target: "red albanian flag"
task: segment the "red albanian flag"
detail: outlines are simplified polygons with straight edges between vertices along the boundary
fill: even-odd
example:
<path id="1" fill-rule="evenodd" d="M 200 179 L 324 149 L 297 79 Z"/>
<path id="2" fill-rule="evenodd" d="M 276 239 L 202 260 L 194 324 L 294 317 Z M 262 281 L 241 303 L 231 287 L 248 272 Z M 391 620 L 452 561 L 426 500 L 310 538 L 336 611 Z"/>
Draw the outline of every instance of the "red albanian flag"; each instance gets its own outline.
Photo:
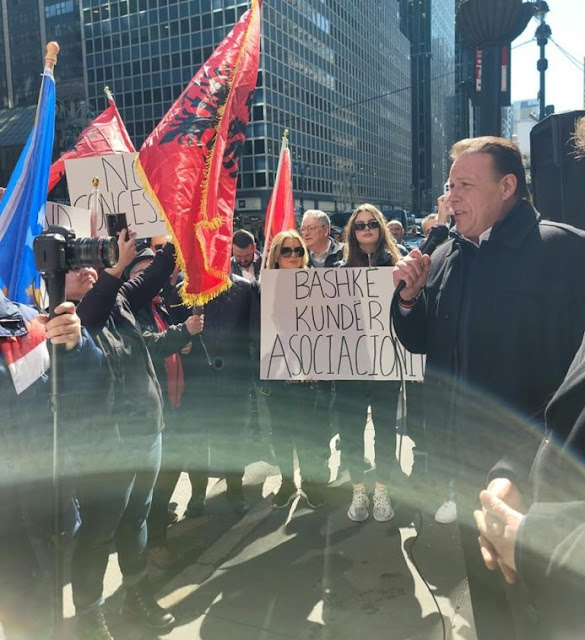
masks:
<path id="1" fill-rule="evenodd" d="M 264 230 L 265 244 L 265 257 L 274 236 L 282 231 L 296 229 L 293 192 L 292 187 L 292 176 L 290 152 L 288 145 L 288 131 L 285 131 L 282 142 L 279 160 L 274 188 L 268 204 Z"/>
<path id="2" fill-rule="evenodd" d="M 109 106 L 81 132 L 73 148 L 65 153 L 51 165 L 49 178 L 48 193 L 54 188 L 65 174 L 65 160 L 130 152 L 136 152 L 112 95 L 106 87 L 106 95 L 108 99 Z"/>
<path id="3" fill-rule="evenodd" d="M 165 219 L 175 242 L 177 259 L 185 276 L 181 292 L 184 303 L 191 305 L 202 305 L 232 286 L 229 280 L 234 208 L 239 159 L 245 140 L 245 133 L 258 72 L 261 0 L 253 0 L 252 5 L 205 63 L 142 146 L 136 163 L 137 173 Z"/>

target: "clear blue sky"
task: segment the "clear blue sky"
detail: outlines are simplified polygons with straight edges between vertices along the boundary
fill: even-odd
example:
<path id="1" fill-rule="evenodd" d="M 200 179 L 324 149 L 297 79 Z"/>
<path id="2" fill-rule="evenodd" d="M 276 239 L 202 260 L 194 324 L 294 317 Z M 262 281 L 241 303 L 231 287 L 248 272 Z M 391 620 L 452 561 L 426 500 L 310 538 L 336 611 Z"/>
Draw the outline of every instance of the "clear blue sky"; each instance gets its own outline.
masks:
<path id="1" fill-rule="evenodd" d="M 580 69 L 568 59 L 553 42 L 549 41 L 545 48 L 545 54 L 549 64 L 546 74 L 545 98 L 547 104 L 554 104 L 557 112 L 584 108 L 584 79 L 583 68 L 585 53 L 585 0 L 547 0 L 550 10 L 545 19 L 552 32 L 552 39 L 578 61 Z M 533 18 L 522 34 L 512 43 L 512 100 L 537 99 L 539 88 L 539 74 L 536 67 L 540 52 L 534 36 L 539 23 Z M 524 44 L 532 38 L 535 40 Z"/>

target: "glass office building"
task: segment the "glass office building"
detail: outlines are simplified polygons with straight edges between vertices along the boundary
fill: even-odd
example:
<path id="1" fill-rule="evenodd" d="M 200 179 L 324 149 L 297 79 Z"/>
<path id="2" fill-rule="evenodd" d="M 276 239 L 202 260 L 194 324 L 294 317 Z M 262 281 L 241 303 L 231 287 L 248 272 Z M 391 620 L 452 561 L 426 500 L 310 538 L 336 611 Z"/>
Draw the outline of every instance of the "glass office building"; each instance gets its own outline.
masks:
<path id="1" fill-rule="evenodd" d="M 262 47 L 258 80 L 244 152 L 241 159 L 236 213 L 244 222 L 257 221 L 263 216 L 273 186 L 282 134 L 288 128 L 293 165 L 293 181 L 297 210 L 318 207 L 328 211 L 342 210 L 365 200 L 384 206 L 407 205 L 410 199 L 411 167 L 410 104 L 410 45 L 399 29 L 398 0 L 282 0 L 263 4 Z M 249 6 L 246 0 L 83 0 L 82 13 L 83 35 L 90 103 L 98 109 L 104 108 L 103 87 L 110 85 L 134 143 L 140 145 L 208 56 Z"/>
<path id="2" fill-rule="evenodd" d="M 40 85 L 40 76 L 43 68 L 46 42 L 53 40 L 57 41 L 61 48 L 55 73 L 58 100 L 80 104 L 86 97 L 85 92 L 80 31 L 80 0 L 10 0 L 6 2 L 0 2 L 0 109 L 37 104 Z"/>

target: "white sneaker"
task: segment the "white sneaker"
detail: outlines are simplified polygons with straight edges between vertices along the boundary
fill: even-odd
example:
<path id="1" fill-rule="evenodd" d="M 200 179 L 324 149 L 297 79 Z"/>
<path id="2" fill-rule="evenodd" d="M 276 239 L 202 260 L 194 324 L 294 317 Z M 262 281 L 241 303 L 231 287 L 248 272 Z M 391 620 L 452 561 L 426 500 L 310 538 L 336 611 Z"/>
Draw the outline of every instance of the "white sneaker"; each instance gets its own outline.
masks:
<path id="1" fill-rule="evenodd" d="M 440 506 L 435 515 L 435 522 L 443 524 L 449 524 L 455 522 L 457 518 L 457 506 L 455 500 L 448 500 Z"/>
<path id="2" fill-rule="evenodd" d="M 386 522 L 392 519 L 395 515 L 387 489 L 383 488 L 376 488 L 373 497 L 373 516 L 376 521 L 381 522 Z"/>
<path id="3" fill-rule="evenodd" d="M 352 502 L 348 510 L 347 515 L 349 519 L 355 522 L 363 522 L 369 517 L 369 513 L 368 509 L 369 505 L 369 499 L 367 494 L 365 488 L 361 487 L 362 488 L 354 488 Z"/>

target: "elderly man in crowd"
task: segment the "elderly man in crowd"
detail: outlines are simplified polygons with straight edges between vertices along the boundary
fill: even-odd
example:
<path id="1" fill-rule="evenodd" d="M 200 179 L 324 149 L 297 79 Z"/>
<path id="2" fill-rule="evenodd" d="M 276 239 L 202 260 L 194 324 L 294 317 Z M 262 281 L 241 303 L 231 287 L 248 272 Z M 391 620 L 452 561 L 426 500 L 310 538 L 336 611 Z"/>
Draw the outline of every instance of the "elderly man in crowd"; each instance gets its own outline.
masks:
<path id="1" fill-rule="evenodd" d="M 304 214 L 300 229 L 301 235 L 309 251 L 309 266 L 320 268 L 326 268 L 331 267 L 342 258 L 343 244 L 335 241 L 330 235 L 331 225 L 329 217 L 325 212 L 318 210 L 307 210 Z"/>

